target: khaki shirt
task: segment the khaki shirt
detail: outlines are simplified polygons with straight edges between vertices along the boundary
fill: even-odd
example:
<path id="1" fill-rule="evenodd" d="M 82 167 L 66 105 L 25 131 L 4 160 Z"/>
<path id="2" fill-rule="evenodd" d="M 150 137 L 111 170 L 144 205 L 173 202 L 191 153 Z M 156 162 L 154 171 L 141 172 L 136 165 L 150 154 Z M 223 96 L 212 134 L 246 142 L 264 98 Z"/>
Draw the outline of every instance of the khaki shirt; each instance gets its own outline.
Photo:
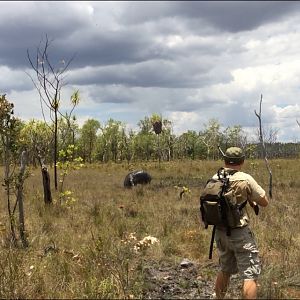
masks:
<path id="1" fill-rule="evenodd" d="M 258 184 L 252 176 L 246 173 L 238 171 L 231 175 L 228 175 L 230 184 L 228 191 L 225 195 L 229 198 L 231 202 L 235 203 L 240 204 L 246 201 L 251 202 L 255 202 L 259 199 L 264 197 L 266 193 L 262 187 Z M 249 217 L 246 210 L 243 207 L 242 211 L 239 227 L 247 226 L 249 222 Z M 216 173 L 213 177 L 213 179 L 218 179 L 218 175 Z M 225 171 L 230 171 L 233 169 L 225 168 Z"/>

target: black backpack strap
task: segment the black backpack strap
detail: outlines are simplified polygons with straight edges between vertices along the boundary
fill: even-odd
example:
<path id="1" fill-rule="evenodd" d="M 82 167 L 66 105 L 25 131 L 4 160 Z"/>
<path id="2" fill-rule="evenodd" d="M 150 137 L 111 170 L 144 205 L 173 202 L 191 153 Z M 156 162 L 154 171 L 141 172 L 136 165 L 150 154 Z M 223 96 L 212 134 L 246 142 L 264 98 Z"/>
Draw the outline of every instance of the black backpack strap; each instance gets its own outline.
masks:
<path id="1" fill-rule="evenodd" d="M 239 171 L 234 169 L 227 169 L 226 171 L 224 167 L 220 167 L 222 168 L 219 168 L 217 172 L 217 177 L 218 175 L 219 180 L 221 180 L 221 173 L 223 176 L 223 178 L 227 178 L 228 175 L 232 175 L 236 173 L 237 172 Z"/>
<path id="2" fill-rule="evenodd" d="M 226 231 L 226 235 L 229 236 L 231 235 L 231 228 L 228 226 L 227 225 Z"/>
<path id="3" fill-rule="evenodd" d="M 209 253 L 209 259 L 212 259 L 213 245 L 215 236 L 216 226 L 215 224 L 213 227 L 211 239 Z"/>
<path id="4" fill-rule="evenodd" d="M 226 191 L 227 191 L 229 184 L 229 177 L 226 177 L 226 173 L 224 171 L 224 177 L 222 180 L 224 184 L 222 188 L 221 197 L 221 203 L 220 201 L 221 209 L 221 213 L 223 221 L 223 223 L 226 228 L 227 236 L 229 236 L 231 235 L 231 231 L 229 226 L 228 223 L 227 215 L 226 210 L 226 203 L 225 196 L 224 196 Z"/>
<path id="5" fill-rule="evenodd" d="M 248 201 L 245 201 L 241 204 L 240 204 L 238 208 L 240 209 L 238 210 L 241 210 L 246 206 L 247 202 Z"/>
<path id="6" fill-rule="evenodd" d="M 226 171 L 228 175 L 232 175 L 236 173 L 237 171 L 238 173 L 238 170 L 232 169 Z"/>

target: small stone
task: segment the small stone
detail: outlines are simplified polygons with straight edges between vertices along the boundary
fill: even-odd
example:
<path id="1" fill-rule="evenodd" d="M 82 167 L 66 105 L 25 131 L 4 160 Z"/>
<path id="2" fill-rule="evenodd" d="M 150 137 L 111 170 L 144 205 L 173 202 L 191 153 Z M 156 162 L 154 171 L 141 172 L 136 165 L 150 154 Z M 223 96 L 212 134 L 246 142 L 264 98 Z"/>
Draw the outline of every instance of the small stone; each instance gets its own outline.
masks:
<path id="1" fill-rule="evenodd" d="M 194 263 L 187 259 L 183 259 L 181 263 L 180 264 L 181 267 L 184 268 L 188 268 L 194 265 Z"/>

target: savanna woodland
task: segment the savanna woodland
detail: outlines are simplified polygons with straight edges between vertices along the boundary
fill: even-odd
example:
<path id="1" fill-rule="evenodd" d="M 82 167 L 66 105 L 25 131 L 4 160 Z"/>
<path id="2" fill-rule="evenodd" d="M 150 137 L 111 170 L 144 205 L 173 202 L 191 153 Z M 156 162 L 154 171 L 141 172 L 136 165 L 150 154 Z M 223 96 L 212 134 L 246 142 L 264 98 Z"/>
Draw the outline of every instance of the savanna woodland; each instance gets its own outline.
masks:
<path id="1" fill-rule="evenodd" d="M 277 131 L 271 128 L 263 130 L 262 136 L 257 130 L 257 141 L 249 138 L 241 126 L 237 125 L 224 129 L 217 119 L 210 120 L 200 132 L 190 130 L 180 135 L 173 134 L 172 122 L 157 114 L 147 116 L 137 124 L 140 129 L 128 131 L 122 122 L 111 119 L 106 122 L 89 118 L 81 127 L 77 123 L 76 108 L 80 103 L 80 91 L 76 90 L 71 97 L 68 112 L 61 112 L 61 91 L 64 85 L 64 76 L 71 60 L 58 69 L 51 65 L 48 55 L 48 44 L 42 49 L 38 49 L 35 61 L 28 52 L 28 58 L 35 75 L 30 75 L 40 98 L 44 120 L 24 121 L 14 116 L 14 99 L 9 99 L 3 94 L 0 98 L 0 127 L 2 164 L 1 169 L 1 213 L 0 298 L 149 298 L 212 298 L 214 279 L 218 269 L 218 260 L 215 248 L 212 260 L 208 260 L 208 254 L 211 230 L 203 228 L 199 212 L 199 195 L 206 182 L 223 163 L 218 146 L 222 149 L 232 146 L 242 147 L 246 154 L 245 171 L 252 175 L 267 191 L 269 184 L 269 174 L 265 163 L 262 145 L 265 145 L 269 166 L 272 171 L 273 196 L 268 207 L 261 210 L 257 217 L 250 207 L 251 223 L 259 246 L 263 269 L 259 282 L 258 297 L 267 299 L 300 298 L 300 266 L 299 171 L 299 143 L 282 143 L 277 141 Z M 124 177 L 132 170 L 144 170 L 151 174 L 152 182 L 126 190 L 123 185 Z M 229 297 L 239 297 L 241 281 L 234 277 L 229 292 Z"/>

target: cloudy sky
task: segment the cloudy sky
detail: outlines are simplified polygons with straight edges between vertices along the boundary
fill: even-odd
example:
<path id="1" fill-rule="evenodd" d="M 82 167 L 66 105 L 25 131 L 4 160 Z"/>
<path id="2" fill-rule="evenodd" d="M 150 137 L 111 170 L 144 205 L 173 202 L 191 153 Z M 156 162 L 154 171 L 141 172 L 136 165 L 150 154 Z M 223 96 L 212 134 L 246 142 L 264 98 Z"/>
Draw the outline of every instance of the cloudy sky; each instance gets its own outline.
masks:
<path id="1" fill-rule="evenodd" d="M 89 118 L 96 118 L 103 124 L 110 118 L 124 122 L 130 128 L 137 128 L 138 121 L 156 112 L 173 122 L 174 133 L 179 134 L 190 129 L 198 131 L 212 118 L 218 119 L 223 128 L 239 124 L 250 133 L 256 130 L 258 122 L 253 110 L 259 110 L 260 95 L 263 94 L 262 111 L 264 127 L 278 130 L 278 140 L 286 142 L 300 140 L 300 129 L 296 121 L 300 119 L 300 2 L 294 1 L 192 1 L 114 2 L 109 1 L 87 2 L 58 1 L 10 2 L 0 1 L 0 94 L 6 93 L 9 99 L 14 102 L 16 115 L 25 120 L 42 118 L 38 93 L 28 75 L 31 71 L 27 56 L 27 49 L 34 58 L 39 44 L 47 35 L 52 40 L 49 50 L 50 59 L 54 66 L 75 56 L 68 71 L 62 94 L 63 104 L 62 109 L 68 108 L 68 100 L 72 92 L 79 89 L 82 99 L 75 113 L 81 124 Z"/>

